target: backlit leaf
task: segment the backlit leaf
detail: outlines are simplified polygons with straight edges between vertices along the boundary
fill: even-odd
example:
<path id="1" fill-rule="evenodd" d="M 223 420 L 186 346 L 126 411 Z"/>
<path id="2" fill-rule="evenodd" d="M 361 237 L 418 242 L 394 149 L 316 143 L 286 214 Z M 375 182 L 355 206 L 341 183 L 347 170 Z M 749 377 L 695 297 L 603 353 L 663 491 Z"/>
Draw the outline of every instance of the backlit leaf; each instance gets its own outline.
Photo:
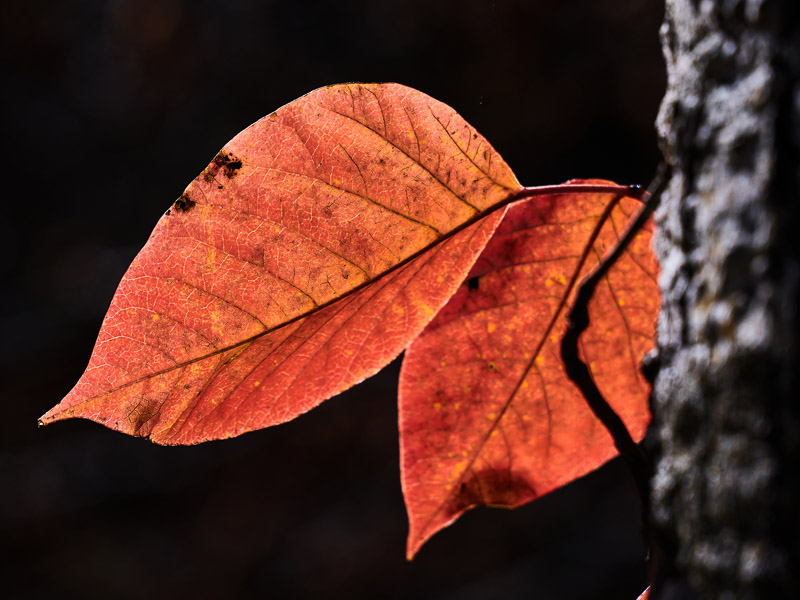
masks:
<path id="1" fill-rule="evenodd" d="M 589 272 L 615 243 L 641 202 L 608 194 L 565 194 L 534 198 L 509 206 L 505 217 L 464 284 L 406 352 L 400 379 L 400 425 L 402 484 L 410 522 L 408 553 L 410 558 L 429 537 L 476 505 L 518 507 L 596 468 L 617 454 L 610 435 L 593 415 L 579 391 L 566 376 L 558 349 L 567 311 L 580 278 Z M 637 368 L 642 355 L 652 347 L 659 297 L 656 283 L 657 263 L 650 248 L 651 230 L 642 231 L 600 286 L 590 304 L 591 326 L 581 338 L 581 352 L 602 392 L 638 442 L 643 436 L 649 420 L 647 402 L 649 387 Z M 597 226 L 600 230 L 593 245 L 587 245 Z M 603 181 L 575 181 L 584 184 L 611 184 Z"/>
<path id="2" fill-rule="evenodd" d="M 455 291 L 502 218 L 503 209 L 479 218 L 521 188 L 515 177 L 490 144 L 449 107 L 417 91 L 395 84 L 350 84 L 318 89 L 260 120 L 232 139 L 166 212 L 124 276 L 109 308 L 85 374 L 62 402 L 42 417 L 42 423 L 79 416 L 164 444 L 187 444 L 228 437 L 289 420 L 378 371 L 406 347 Z"/>

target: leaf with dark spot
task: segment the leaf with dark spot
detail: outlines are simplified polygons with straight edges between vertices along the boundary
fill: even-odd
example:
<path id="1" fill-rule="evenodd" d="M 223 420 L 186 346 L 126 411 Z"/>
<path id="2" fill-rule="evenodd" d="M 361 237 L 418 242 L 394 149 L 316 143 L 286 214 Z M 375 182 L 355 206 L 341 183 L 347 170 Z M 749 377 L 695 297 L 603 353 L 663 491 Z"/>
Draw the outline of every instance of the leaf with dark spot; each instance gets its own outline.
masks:
<path id="1" fill-rule="evenodd" d="M 410 520 L 408 555 L 413 556 L 425 540 L 474 505 L 520 506 L 602 465 L 617 453 L 610 437 L 564 372 L 558 347 L 577 281 L 597 264 L 625 228 L 640 201 L 607 194 L 570 194 L 566 185 L 563 194 L 532 199 L 512 206 L 461 288 L 409 348 L 402 366 L 400 385 L 400 431 L 403 490 Z M 616 262 L 589 305 L 593 324 L 581 339 L 581 350 L 594 379 L 638 442 L 643 436 L 650 417 L 647 404 L 649 385 L 637 368 L 643 355 L 652 347 L 659 300 L 656 282 L 657 264 L 650 248 L 651 230 L 642 231 L 623 258 Z M 612 183 L 594 180 L 570 183 L 603 185 Z M 507 483 L 511 472 L 515 485 Z"/>
<path id="2" fill-rule="evenodd" d="M 70 417 L 86 417 L 163 444 L 187 444 L 228 437 L 287 421 L 378 371 L 406 347 L 455 292 L 501 219 L 503 210 L 491 212 L 521 189 L 512 171 L 492 149 L 491 162 L 471 159 L 457 149 L 475 132 L 449 107 L 415 90 L 397 84 L 352 85 L 324 87 L 287 105 L 244 130 L 223 148 L 173 205 L 173 214 L 163 217 L 122 280 L 105 319 L 86 372 L 66 398 L 41 419 L 46 423 Z M 483 174 L 479 184 L 466 187 L 447 179 L 449 173 Z M 464 125 L 454 138 L 443 131 L 439 121 Z M 432 156 L 437 156 L 438 169 L 429 167 Z"/>

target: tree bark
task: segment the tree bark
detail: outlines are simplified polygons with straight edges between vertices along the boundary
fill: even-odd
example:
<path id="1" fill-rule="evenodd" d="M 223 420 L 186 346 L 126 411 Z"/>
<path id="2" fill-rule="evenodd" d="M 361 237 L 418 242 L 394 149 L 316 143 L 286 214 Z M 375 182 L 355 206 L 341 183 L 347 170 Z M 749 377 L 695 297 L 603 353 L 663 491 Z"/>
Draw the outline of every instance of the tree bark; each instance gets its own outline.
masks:
<path id="1" fill-rule="evenodd" d="M 800 489 L 796 472 L 800 467 L 800 373 L 798 341 L 800 297 L 800 6 L 797 0 L 667 0 L 662 39 L 669 80 L 657 123 L 664 156 L 674 169 L 657 214 L 656 251 L 662 264 L 661 287 L 663 298 L 657 341 L 658 370 L 652 398 L 654 421 L 648 444 L 654 458 L 651 500 L 653 598 L 800 598 Z"/>

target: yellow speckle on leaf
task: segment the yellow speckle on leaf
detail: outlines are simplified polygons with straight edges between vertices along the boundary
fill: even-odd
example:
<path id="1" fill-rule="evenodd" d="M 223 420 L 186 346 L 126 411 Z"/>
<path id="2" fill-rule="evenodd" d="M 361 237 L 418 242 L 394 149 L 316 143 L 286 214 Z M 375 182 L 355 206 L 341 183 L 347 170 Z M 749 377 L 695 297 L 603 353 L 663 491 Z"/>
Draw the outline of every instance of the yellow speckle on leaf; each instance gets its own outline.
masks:
<path id="1" fill-rule="evenodd" d="M 161 317 L 157 314 L 155 313 L 151 315 L 152 322 L 153 321 L 158 321 L 160 318 Z"/>
<path id="2" fill-rule="evenodd" d="M 489 323 L 487 326 L 487 331 L 488 333 L 492 333 L 496 328 L 496 327 L 493 323 Z"/>
<path id="3" fill-rule="evenodd" d="M 553 282 L 549 278 L 545 280 L 545 285 L 548 287 L 553 285 Z"/>
<path id="4" fill-rule="evenodd" d="M 492 412 L 487 414 L 486 417 L 489 420 L 493 420 L 497 417 L 496 413 Z"/>
<path id="5" fill-rule="evenodd" d="M 535 362 L 536 364 L 541 366 L 544 363 L 544 359 L 542 355 L 538 355 L 535 360 Z"/>
<path id="6" fill-rule="evenodd" d="M 439 410 L 441 410 L 442 406 L 443 405 L 439 402 L 437 402 L 433 404 L 434 409 Z"/>

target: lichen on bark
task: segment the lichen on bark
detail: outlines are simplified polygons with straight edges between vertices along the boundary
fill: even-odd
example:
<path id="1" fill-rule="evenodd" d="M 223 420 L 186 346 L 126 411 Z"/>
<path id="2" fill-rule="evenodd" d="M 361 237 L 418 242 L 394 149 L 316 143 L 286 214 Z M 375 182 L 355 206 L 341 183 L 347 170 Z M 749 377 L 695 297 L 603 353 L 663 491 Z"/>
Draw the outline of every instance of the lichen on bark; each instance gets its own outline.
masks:
<path id="1" fill-rule="evenodd" d="M 683 597 L 693 593 L 700 597 L 748 598 L 800 596 L 798 480 L 793 471 L 800 462 L 800 377 L 798 342 L 800 299 L 800 222 L 800 21 L 798 0 L 667 0 L 662 38 L 669 83 L 657 121 L 664 156 L 674 171 L 657 213 L 656 251 L 662 264 L 661 287 L 663 302 L 657 348 L 660 367 L 652 396 L 654 423 L 647 443 L 655 458 L 650 517 L 655 533 L 654 598 Z"/>

